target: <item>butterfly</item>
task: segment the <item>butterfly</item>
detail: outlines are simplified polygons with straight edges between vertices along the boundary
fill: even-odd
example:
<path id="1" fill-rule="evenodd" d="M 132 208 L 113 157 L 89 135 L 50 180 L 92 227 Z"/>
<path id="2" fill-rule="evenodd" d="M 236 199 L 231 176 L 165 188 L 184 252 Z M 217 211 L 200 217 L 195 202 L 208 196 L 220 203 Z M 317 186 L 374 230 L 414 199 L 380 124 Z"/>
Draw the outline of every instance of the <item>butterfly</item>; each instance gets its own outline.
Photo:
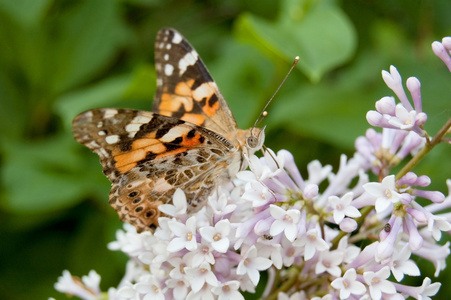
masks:
<path id="1" fill-rule="evenodd" d="M 229 181 L 241 170 L 247 169 L 249 157 L 262 147 L 264 140 L 264 129 L 253 127 L 247 130 L 239 129 L 228 105 L 198 54 L 183 36 L 174 29 L 164 28 L 158 32 L 155 44 L 155 65 L 157 77 L 157 88 L 152 112 L 129 109 L 103 108 L 89 110 L 76 116 L 73 121 L 73 133 L 76 140 L 98 154 L 105 174 L 113 184 L 109 195 L 109 203 L 117 212 L 121 220 L 133 224 L 139 233 L 146 230 L 154 231 L 158 224 L 158 218 L 163 215 L 157 208 L 162 204 L 171 203 L 174 192 L 179 188 L 185 192 L 188 206 L 187 213 L 194 213 L 200 210 L 219 184 Z"/>

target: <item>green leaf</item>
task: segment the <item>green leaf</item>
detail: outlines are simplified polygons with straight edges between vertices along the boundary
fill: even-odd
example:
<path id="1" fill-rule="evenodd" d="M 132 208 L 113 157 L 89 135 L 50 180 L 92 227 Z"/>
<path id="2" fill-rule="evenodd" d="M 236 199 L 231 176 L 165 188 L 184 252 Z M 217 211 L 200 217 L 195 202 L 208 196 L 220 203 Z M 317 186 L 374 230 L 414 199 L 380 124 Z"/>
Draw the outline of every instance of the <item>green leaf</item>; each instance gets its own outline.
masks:
<path id="1" fill-rule="evenodd" d="M 269 52 L 287 61 L 293 61 L 295 56 L 301 56 L 298 66 L 311 81 L 318 82 L 325 73 L 341 65 L 352 57 L 356 47 L 356 33 L 350 21 L 340 8 L 330 1 L 311 1 L 283 0 L 281 11 L 276 22 L 271 22 L 250 14 L 243 14 L 236 23 L 236 28 L 238 35 L 241 39 L 249 41 L 259 48 L 265 47 L 262 51 Z"/>
<path id="2" fill-rule="evenodd" d="M 56 39 L 53 32 L 48 32 L 50 38 L 49 42 L 54 42 L 49 66 L 52 71 L 51 78 L 53 82 L 52 86 L 52 90 L 58 93 L 82 83 L 86 82 L 94 76 L 111 61 L 116 51 L 118 46 L 122 43 L 124 31 L 118 17 L 119 11 L 118 2 L 109 0 L 99 0 L 95 1 L 87 1 L 77 2 L 75 6 L 61 15 L 54 27 L 58 25 Z"/>
<path id="3" fill-rule="evenodd" d="M 0 10 L 7 14 L 18 23 L 25 27 L 29 27 L 37 24 L 42 18 L 44 14 L 52 2 L 51 0 L 13 0 L 15 1 L 7 0 L 0 0 Z"/>
<path id="4" fill-rule="evenodd" d="M 229 40 L 222 44 L 219 59 L 213 63 L 209 65 L 213 75 L 241 129 L 253 124 L 269 98 L 276 88 L 273 83 L 274 65 L 263 55 L 254 48 L 246 44 L 238 43 L 233 40 Z"/>
<path id="5" fill-rule="evenodd" d="M 96 191 L 100 194 L 107 195 L 108 191 L 99 184 L 101 180 L 105 179 L 101 172 L 100 164 L 97 165 L 96 170 L 89 169 L 89 163 L 80 160 L 75 151 L 77 145 L 69 133 L 57 137 L 37 142 L 23 142 L 10 140 L 2 145 L 4 152 L 4 162 L 1 172 L 5 189 L 1 206 L 6 210 L 15 214 L 39 214 L 72 206 L 84 198 L 87 194 L 91 194 Z"/>
<path id="6" fill-rule="evenodd" d="M 71 130 L 72 121 L 75 116 L 84 111 L 90 109 L 104 107 L 109 107 L 123 98 L 126 92 L 130 88 L 132 77 L 128 74 L 108 78 L 94 85 L 62 95 L 57 101 L 55 105 L 55 110 L 61 117 L 65 126 L 68 130 Z"/>

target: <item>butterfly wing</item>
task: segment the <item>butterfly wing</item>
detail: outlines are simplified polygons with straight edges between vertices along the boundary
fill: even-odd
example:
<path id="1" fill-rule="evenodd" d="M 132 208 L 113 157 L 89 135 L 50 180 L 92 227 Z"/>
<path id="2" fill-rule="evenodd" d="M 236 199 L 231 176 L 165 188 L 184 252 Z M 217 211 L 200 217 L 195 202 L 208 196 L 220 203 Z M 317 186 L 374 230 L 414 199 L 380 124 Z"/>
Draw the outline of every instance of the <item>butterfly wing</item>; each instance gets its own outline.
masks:
<path id="1" fill-rule="evenodd" d="M 158 32 L 155 45 L 155 63 L 157 75 L 157 91 L 154 100 L 153 107 L 153 111 L 163 115 L 175 117 L 211 130 L 219 134 L 224 135 L 237 130 L 237 124 L 226 102 L 204 64 L 195 50 L 181 34 L 175 30 L 170 28 L 165 28 Z"/>
<path id="2" fill-rule="evenodd" d="M 75 139 L 99 155 L 104 173 L 113 184 L 110 194 L 110 203 L 116 210 L 122 220 L 134 224 L 140 232 L 156 226 L 159 214 L 158 208 L 160 204 L 170 202 L 176 189 L 181 188 L 185 193 L 190 208 L 188 212 L 194 212 L 200 209 L 218 182 L 218 178 L 227 174 L 226 170 L 232 161 L 239 161 L 239 153 L 234 152 L 232 144 L 211 131 L 176 118 L 144 111 L 124 109 L 94 109 L 78 115 L 73 122 L 73 130 Z"/>

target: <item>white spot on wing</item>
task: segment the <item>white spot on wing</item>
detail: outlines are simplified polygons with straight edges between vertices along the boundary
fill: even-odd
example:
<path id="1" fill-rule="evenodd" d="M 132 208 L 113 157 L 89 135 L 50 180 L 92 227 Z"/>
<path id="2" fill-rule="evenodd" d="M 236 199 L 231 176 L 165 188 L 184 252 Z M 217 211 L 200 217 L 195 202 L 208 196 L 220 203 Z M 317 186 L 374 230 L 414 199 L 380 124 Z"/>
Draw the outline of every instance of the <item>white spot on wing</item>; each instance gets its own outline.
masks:
<path id="1" fill-rule="evenodd" d="M 163 84 L 163 80 L 161 78 L 157 78 L 157 83 L 156 81 L 157 85 L 158 86 L 162 86 Z"/>
<path id="2" fill-rule="evenodd" d="M 108 152 L 104 149 L 103 148 L 99 148 L 98 151 L 100 157 L 107 157 L 109 156 Z"/>
<path id="3" fill-rule="evenodd" d="M 174 37 L 173 35 L 172 43 L 177 44 L 181 42 L 183 38 L 182 37 L 179 33 L 175 32 L 174 33 Z"/>
<path id="4" fill-rule="evenodd" d="M 172 65 L 168 64 L 166 64 L 164 68 L 164 72 L 166 76 L 171 76 L 173 73 L 174 67 Z"/>
<path id="5" fill-rule="evenodd" d="M 167 50 L 170 50 L 172 46 L 171 44 L 167 44 L 166 47 Z"/>
<path id="6" fill-rule="evenodd" d="M 186 54 L 179 62 L 179 64 L 178 66 L 180 71 L 179 74 L 181 75 L 185 72 L 188 67 L 195 64 L 198 59 L 198 55 L 196 51 L 194 50 L 190 51 L 192 52 Z"/>
<path id="7" fill-rule="evenodd" d="M 143 116 L 136 116 L 133 120 L 132 122 L 135 123 L 140 123 L 142 124 L 147 123 L 151 121 L 151 118 Z"/>
<path id="8" fill-rule="evenodd" d="M 171 142 L 175 139 L 179 137 L 181 137 L 187 134 L 192 128 L 183 126 L 176 126 L 171 129 L 163 136 L 160 139 L 161 142 Z"/>
<path id="9" fill-rule="evenodd" d="M 125 128 L 126 131 L 129 132 L 137 132 L 142 124 L 130 123 L 132 124 L 128 124 Z"/>
<path id="10" fill-rule="evenodd" d="M 91 149 L 95 148 L 99 148 L 100 146 L 97 142 L 93 141 L 92 141 L 88 143 L 87 142 L 86 146 Z"/>
<path id="11" fill-rule="evenodd" d="M 97 133 L 99 134 L 97 135 L 102 136 L 106 135 L 106 132 L 102 130 Z"/>
<path id="12" fill-rule="evenodd" d="M 118 142 L 119 140 L 119 136 L 117 135 L 110 135 L 112 136 L 107 136 L 105 139 L 105 141 L 109 144 L 114 144 Z"/>
<path id="13" fill-rule="evenodd" d="M 169 59 L 169 54 L 164 54 L 164 60 L 168 61 Z"/>
<path id="14" fill-rule="evenodd" d="M 104 116 L 102 116 L 106 119 L 116 116 L 115 115 L 119 112 L 115 109 L 105 109 L 104 112 Z"/>

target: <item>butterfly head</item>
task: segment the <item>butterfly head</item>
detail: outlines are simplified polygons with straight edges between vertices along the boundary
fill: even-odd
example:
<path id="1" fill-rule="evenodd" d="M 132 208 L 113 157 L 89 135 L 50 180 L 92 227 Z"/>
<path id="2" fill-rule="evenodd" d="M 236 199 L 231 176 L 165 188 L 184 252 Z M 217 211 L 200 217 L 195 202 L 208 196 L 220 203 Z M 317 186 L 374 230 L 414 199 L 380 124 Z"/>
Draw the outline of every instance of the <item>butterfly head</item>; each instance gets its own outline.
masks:
<path id="1" fill-rule="evenodd" d="M 248 155 L 251 155 L 262 148 L 265 138 L 265 127 L 261 128 L 252 127 L 249 131 L 249 135 L 246 139 L 246 147 L 249 151 Z"/>

